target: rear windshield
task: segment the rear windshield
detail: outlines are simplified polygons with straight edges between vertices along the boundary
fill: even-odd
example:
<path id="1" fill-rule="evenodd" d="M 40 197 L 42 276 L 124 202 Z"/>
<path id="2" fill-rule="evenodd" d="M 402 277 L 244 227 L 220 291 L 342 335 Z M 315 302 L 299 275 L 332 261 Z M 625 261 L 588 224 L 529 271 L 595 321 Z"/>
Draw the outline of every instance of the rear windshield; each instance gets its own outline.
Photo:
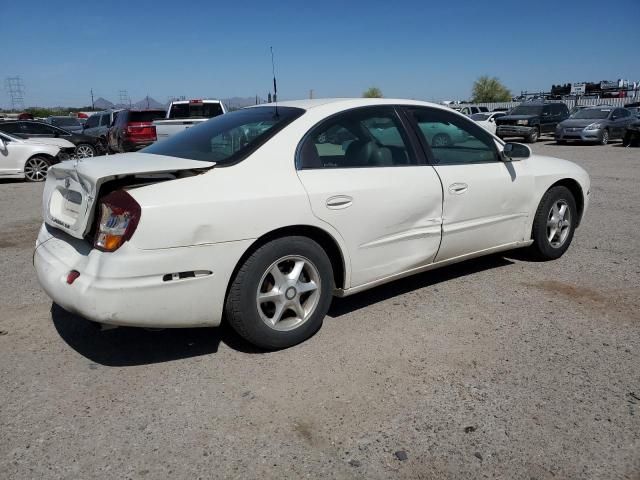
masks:
<path id="1" fill-rule="evenodd" d="M 185 130 L 165 140 L 155 143 L 141 151 L 147 153 L 214 162 L 224 165 L 234 163 L 244 158 L 264 143 L 281 129 L 304 113 L 303 109 L 288 107 L 278 107 L 277 112 L 273 106 L 248 108 L 222 115 Z"/>
<path id="2" fill-rule="evenodd" d="M 149 110 L 145 111 L 129 111 L 129 122 L 151 122 L 155 120 L 165 118 L 165 111 L 161 110 Z"/>
<path id="3" fill-rule="evenodd" d="M 194 103 L 174 104 L 170 107 L 169 116 L 170 119 L 199 118 L 212 118 L 222 114 L 223 112 L 220 103 Z"/>
<path id="4" fill-rule="evenodd" d="M 541 115 L 543 107 L 539 105 L 520 105 L 511 110 L 510 115 Z"/>
<path id="5" fill-rule="evenodd" d="M 582 109 L 573 114 L 571 118 L 578 119 L 603 119 L 607 118 L 610 113 L 612 109 Z"/>
<path id="6" fill-rule="evenodd" d="M 58 126 L 75 126 L 80 125 L 80 124 L 77 118 L 71 117 L 67 117 L 69 118 L 53 118 L 51 119 L 51 123 Z"/>

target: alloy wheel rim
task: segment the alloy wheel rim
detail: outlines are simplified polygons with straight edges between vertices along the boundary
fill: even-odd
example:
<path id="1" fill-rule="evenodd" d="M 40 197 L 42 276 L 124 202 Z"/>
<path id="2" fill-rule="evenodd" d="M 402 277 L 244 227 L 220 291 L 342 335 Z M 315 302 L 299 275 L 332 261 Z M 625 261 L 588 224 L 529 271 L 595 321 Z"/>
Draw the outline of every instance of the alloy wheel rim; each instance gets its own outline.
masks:
<path id="1" fill-rule="evenodd" d="M 45 179 L 48 168 L 48 163 L 40 158 L 29 160 L 25 166 L 25 176 L 28 180 L 33 181 L 42 181 Z"/>
<path id="2" fill-rule="evenodd" d="M 76 153 L 78 157 L 82 158 L 93 157 L 94 155 L 93 149 L 90 146 L 86 145 L 81 145 L 76 148 Z"/>
<path id="3" fill-rule="evenodd" d="M 557 200 L 552 206 L 548 215 L 546 231 L 549 244 L 553 248 L 558 248 L 562 247 L 568 238 L 571 227 L 571 213 L 568 204 L 565 200 Z"/>
<path id="4" fill-rule="evenodd" d="M 292 255 L 280 258 L 269 266 L 261 277 L 256 294 L 256 306 L 261 319 L 268 327 L 280 331 L 289 331 L 297 328 L 310 319 L 317 307 L 320 299 L 321 289 L 320 276 L 316 267 L 308 258 Z"/>

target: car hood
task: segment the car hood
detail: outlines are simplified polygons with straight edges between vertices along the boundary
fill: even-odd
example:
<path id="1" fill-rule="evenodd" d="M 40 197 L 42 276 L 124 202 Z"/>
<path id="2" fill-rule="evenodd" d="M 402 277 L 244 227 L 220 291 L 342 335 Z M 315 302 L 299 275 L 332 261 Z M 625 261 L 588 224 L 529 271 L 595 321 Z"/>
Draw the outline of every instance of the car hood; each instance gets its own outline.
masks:
<path id="1" fill-rule="evenodd" d="M 57 146 L 61 148 L 74 148 L 74 144 L 65 139 L 59 138 L 46 138 L 40 137 L 38 138 L 28 138 L 23 140 L 24 143 L 35 145 L 52 145 Z"/>
<path id="2" fill-rule="evenodd" d="M 575 128 L 583 128 L 594 123 L 601 123 L 606 122 L 606 119 L 568 119 L 561 122 L 560 126 L 564 128 L 566 127 Z"/>
<path id="3" fill-rule="evenodd" d="M 114 155 L 85 158 L 63 162 L 49 168 L 43 195 L 43 216 L 46 223 L 60 229 L 76 238 L 83 238 L 89 230 L 100 188 L 106 182 L 113 179 L 118 179 L 133 175 L 168 174 L 186 170 L 197 171 L 207 170 L 215 166 L 214 162 L 203 161 L 135 152 Z"/>

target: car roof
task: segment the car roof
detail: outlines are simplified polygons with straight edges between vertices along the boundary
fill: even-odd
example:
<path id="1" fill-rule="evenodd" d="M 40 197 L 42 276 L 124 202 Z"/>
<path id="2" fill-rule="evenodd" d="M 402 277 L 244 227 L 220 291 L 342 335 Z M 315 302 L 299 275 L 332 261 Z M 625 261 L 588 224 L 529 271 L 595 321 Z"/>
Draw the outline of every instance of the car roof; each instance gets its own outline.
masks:
<path id="1" fill-rule="evenodd" d="M 324 106 L 334 106 L 338 110 L 367 106 L 392 105 L 405 105 L 426 106 L 452 112 L 452 108 L 434 103 L 408 99 L 380 98 L 320 98 L 318 99 L 292 100 L 290 101 L 277 102 L 277 106 L 301 108 L 301 109 L 308 110 Z M 275 106 L 275 102 L 268 104 L 262 104 L 249 107 L 250 108 L 265 106 Z"/>
<path id="2" fill-rule="evenodd" d="M 170 102 L 173 104 L 180 104 L 199 103 L 221 103 L 221 101 L 216 99 L 194 99 L 190 100 L 178 100 Z"/>

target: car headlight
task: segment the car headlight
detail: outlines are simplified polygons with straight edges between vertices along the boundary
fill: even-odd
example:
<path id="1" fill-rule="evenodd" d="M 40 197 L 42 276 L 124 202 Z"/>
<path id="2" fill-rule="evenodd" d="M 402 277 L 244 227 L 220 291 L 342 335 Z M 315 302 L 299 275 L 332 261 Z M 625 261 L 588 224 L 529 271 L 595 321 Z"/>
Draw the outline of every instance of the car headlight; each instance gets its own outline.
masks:
<path id="1" fill-rule="evenodd" d="M 602 126 L 601 124 L 597 123 L 593 123 L 589 125 L 584 129 L 587 130 L 597 130 L 601 128 Z"/>
<path id="2" fill-rule="evenodd" d="M 526 125 L 524 126 L 528 125 L 528 120 L 524 119 L 526 120 L 519 120 L 517 121 L 517 125 Z"/>

